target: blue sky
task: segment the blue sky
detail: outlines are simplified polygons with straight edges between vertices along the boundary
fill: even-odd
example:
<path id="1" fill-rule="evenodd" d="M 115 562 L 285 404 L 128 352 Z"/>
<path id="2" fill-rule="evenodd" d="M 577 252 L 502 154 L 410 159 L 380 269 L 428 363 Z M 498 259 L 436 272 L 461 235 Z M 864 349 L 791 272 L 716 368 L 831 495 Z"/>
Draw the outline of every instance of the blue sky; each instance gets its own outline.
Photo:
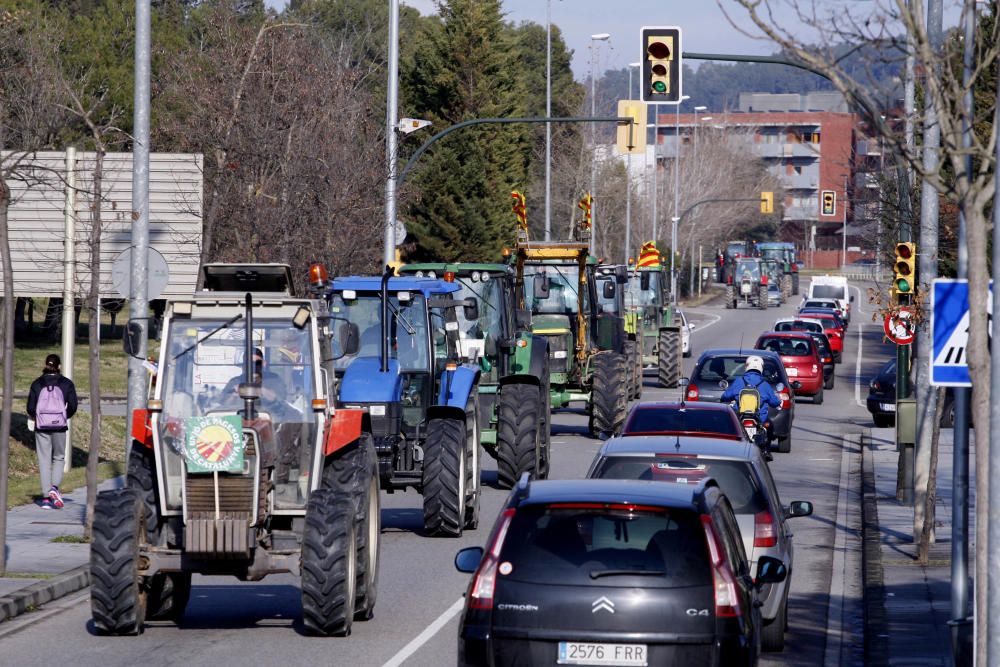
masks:
<path id="1" fill-rule="evenodd" d="M 682 48 L 686 51 L 757 54 L 774 52 L 773 43 L 743 34 L 731 25 L 715 0 L 549 0 L 551 4 L 552 22 L 560 27 L 570 48 L 574 50 L 573 69 L 578 79 L 585 78 L 590 71 L 589 48 L 591 34 L 610 33 L 611 39 L 600 46 L 597 71 L 622 68 L 640 58 L 639 32 L 642 25 L 677 25 L 683 28 Z M 547 0 L 503 0 L 503 7 L 508 20 L 515 22 L 530 21 L 545 25 Z M 887 5 L 887 0 L 814 0 L 820 12 L 857 13 Z M 756 34 L 743 10 L 730 0 L 722 0 L 731 18 L 748 32 Z M 434 13 L 436 3 L 432 0 L 400 0 L 425 14 Z M 956 0 L 946 0 L 946 26 L 957 24 Z M 787 10 L 782 17 L 788 21 L 785 27 L 794 26 L 794 13 Z M 279 8 L 285 6 L 285 0 L 265 0 L 269 6 Z M 812 7 L 812 0 L 799 0 L 800 6 Z"/>

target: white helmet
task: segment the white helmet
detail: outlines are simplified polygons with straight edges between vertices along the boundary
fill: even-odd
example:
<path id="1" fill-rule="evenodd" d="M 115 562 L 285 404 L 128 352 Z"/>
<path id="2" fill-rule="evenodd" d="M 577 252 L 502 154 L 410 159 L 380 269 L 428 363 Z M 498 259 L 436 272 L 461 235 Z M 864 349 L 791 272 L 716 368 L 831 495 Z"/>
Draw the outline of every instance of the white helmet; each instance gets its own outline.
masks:
<path id="1" fill-rule="evenodd" d="M 748 357 L 746 361 L 745 368 L 746 372 L 752 371 L 763 372 L 763 359 L 759 356 L 754 355 Z"/>

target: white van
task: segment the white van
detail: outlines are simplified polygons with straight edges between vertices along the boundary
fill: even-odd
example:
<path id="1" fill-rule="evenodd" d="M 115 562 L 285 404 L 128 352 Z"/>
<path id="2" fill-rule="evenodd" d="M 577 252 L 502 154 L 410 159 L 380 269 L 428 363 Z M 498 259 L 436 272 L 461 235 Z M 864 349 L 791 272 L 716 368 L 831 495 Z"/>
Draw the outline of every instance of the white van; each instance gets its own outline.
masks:
<path id="1" fill-rule="evenodd" d="M 806 299 L 835 299 L 840 306 L 842 312 L 846 314 L 846 323 L 850 322 L 851 311 L 850 304 L 854 302 L 854 297 L 849 294 L 848 281 L 844 276 L 817 276 L 812 278 Z"/>

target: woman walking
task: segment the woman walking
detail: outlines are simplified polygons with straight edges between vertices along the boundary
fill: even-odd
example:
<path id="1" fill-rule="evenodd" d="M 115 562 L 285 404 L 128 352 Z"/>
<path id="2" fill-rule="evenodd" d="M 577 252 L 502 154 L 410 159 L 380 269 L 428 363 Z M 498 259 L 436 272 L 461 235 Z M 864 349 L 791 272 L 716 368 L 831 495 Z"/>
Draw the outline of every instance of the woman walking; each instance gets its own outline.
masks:
<path id="1" fill-rule="evenodd" d="M 27 405 L 29 420 L 29 429 L 34 428 L 43 499 L 40 504 L 43 509 L 61 509 L 64 505 L 59 489 L 62 478 L 66 453 L 66 435 L 69 420 L 77 411 L 77 397 L 74 383 L 60 373 L 60 356 L 50 353 L 46 358 L 42 375 L 33 382 L 30 389 Z"/>

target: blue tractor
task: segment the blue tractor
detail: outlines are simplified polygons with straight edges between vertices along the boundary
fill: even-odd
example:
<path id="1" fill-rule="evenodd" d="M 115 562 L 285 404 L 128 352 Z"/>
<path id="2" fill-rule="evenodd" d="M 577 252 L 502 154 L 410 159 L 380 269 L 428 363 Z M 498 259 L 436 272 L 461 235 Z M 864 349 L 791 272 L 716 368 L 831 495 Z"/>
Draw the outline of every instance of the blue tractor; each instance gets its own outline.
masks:
<path id="1" fill-rule="evenodd" d="M 480 498 L 480 431 L 478 422 L 480 365 L 477 358 L 461 358 L 457 309 L 462 307 L 465 321 L 477 321 L 478 303 L 473 299 L 457 299 L 458 285 L 438 278 L 393 277 L 389 268 L 382 277 L 336 277 L 327 293 L 331 330 L 326 334 L 340 346 L 333 364 L 338 388 L 338 407 L 361 408 L 374 439 L 382 490 L 415 489 L 422 493 L 425 532 L 432 535 L 460 536 L 463 530 L 477 528 Z"/>

